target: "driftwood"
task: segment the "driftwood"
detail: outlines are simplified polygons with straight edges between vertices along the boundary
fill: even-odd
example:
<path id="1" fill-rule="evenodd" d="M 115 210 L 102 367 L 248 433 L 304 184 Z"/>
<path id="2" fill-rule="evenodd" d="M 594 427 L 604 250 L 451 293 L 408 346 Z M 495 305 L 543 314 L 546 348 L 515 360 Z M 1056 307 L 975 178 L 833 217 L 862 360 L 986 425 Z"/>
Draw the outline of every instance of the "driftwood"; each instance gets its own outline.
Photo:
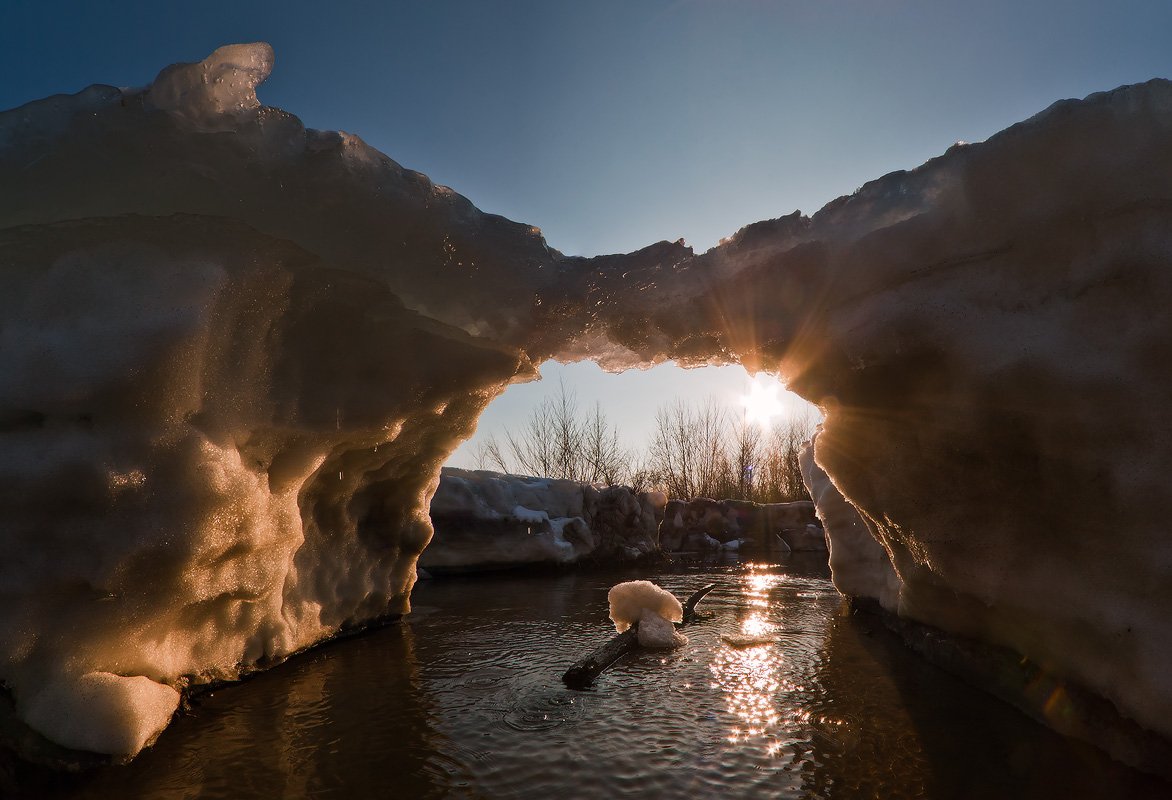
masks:
<path id="1" fill-rule="evenodd" d="M 567 687 L 574 689 L 583 689 L 589 687 L 601 673 L 623 656 L 638 648 L 637 628 L 636 624 L 598 648 L 585 658 L 572 665 L 564 674 L 562 678 Z M 715 584 L 709 584 L 694 592 L 683 605 L 683 618 L 680 627 L 694 621 L 696 617 L 696 607 L 702 598 L 715 588 Z"/>
<path id="2" fill-rule="evenodd" d="M 696 619 L 696 607 L 700 601 L 710 592 L 715 588 L 715 584 L 708 584 L 693 593 L 683 605 L 683 619 L 679 626 L 688 624 Z"/>

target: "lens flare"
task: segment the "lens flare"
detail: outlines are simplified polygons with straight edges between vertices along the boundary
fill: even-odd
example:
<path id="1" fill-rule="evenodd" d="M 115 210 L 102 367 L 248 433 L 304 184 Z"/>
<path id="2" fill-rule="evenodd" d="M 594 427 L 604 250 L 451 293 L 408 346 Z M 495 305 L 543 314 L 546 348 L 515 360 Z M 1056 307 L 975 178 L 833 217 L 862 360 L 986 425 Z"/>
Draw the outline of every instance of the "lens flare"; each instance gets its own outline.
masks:
<path id="1" fill-rule="evenodd" d="M 778 395 L 780 386 L 775 383 L 766 384 L 761 380 L 761 376 L 756 376 L 750 384 L 749 390 L 740 400 L 745 410 L 745 422 L 758 424 L 763 428 L 767 429 L 771 426 L 773 418 L 782 415 L 785 411 L 785 407 Z"/>

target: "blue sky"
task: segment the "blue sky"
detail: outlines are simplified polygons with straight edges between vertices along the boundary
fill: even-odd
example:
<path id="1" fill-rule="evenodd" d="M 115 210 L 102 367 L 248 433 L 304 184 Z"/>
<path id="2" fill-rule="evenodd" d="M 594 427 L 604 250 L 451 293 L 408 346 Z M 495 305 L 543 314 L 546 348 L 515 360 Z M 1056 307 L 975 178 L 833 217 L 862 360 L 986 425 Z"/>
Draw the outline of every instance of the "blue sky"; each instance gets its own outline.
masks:
<path id="1" fill-rule="evenodd" d="M 914 167 L 959 140 L 978 141 L 1056 101 L 1172 73 L 1172 3 L 907 0 L 729 0 L 469 2 L 152 2 L 0 0 L 0 109 L 97 82 L 141 86 L 169 62 L 198 60 L 223 43 L 265 40 L 277 49 L 277 69 L 260 91 L 261 100 L 298 114 L 309 126 L 354 132 L 396 160 L 464 193 L 482 209 L 538 225 L 555 248 L 581 255 L 627 251 L 658 240 L 683 238 L 702 251 L 746 223 L 803 209 L 806 213 L 888 171 Z M 564 375 L 580 394 L 670 400 L 672 392 L 703 394 L 740 391 L 740 372 L 598 378 L 597 369 L 582 367 L 545 370 Z M 505 398 L 481 427 L 486 430 L 526 415 L 530 401 Z M 645 437 L 638 417 L 620 423 L 633 440 Z M 507 394 L 540 399 L 546 388 L 520 387 Z"/>

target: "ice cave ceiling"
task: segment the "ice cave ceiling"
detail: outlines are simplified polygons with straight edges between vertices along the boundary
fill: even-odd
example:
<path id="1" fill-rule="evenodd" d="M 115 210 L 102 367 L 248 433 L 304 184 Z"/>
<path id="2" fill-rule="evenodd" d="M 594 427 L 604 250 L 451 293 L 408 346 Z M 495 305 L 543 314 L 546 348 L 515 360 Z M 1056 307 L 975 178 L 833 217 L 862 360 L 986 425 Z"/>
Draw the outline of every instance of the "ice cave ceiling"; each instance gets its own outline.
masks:
<path id="1" fill-rule="evenodd" d="M 593 359 L 614 370 L 674 359 L 686 364 L 738 362 L 779 373 L 827 415 L 815 458 L 885 550 L 901 582 L 893 607 L 900 615 L 1014 650 L 1110 700 L 1123 716 L 1172 737 L 1172 536 L 1172 430 L 1165 421 L 1172 385 L 1166 366 L 1172 342 L 1172 82 L 1158 80 L 1056 105 L 980 144 L 958 145 L 913 171 L 887 174 L 815 213 L 750 224 L 704 255 L 665 241 L 630 254 L 577 259 L 554 251 L 535 228 L 479 211 L 460 195 L 400 166 L 350 134 L 307 130 L 293 114 L 260 105 L 254 91 L 274 65 L 268 45 L 233 45 L 196 64 L 170 66 L 145 90 L 95 86 L 0 113 L 0 484 L 5 511 L 0 568 L 0 677 L 13 690 L 19 715 L 51 739 L 72 747 L 129 755 L 164 727 L 180 691 L 192 682 L 234 677 L 366 620 L 406 610 L 416 559 L 432 532 L 426 509 L 441 465 L 492 397 L 546 359 Z M 95 692 L 112 711 L 88 715 Z"/>

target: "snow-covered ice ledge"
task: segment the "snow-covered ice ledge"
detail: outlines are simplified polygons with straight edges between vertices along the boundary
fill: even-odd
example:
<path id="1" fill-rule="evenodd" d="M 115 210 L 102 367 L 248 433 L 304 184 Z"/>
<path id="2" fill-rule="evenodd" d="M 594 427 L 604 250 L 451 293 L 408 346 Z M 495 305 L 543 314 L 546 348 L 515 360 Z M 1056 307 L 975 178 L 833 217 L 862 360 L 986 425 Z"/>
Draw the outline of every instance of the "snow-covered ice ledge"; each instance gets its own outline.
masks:
<path id="1" fill-rule="evenodd" d="M 56 742 L 127 756 L 158 733 L 184 687 L 273 663 L 346 627 L 406 611 L 417 557 L 433 534 L 427 512 L 442 464 L 495 394 L 548 358 L 591 358 L 614 370 L 673 358 L 685 364 L 740 362 L 777 371 L 826 414 L 814 459 L 892 561 L 900 616 L 1023 654 L 1058 678 L 1088 686 L 1145 728 L 1172 737 L 1172 510 L 1169 352 L 1172 346 L 1172 84 L 1159 80 L 1057 105 L 981 144 L 954 147 L 916 170 L 883 176 L 809 217 L 797 214 L 748 226 L 705 255 L 665 241 L 628 255 L 570 258 L 549 247 L 536 229 L 480 212 L 458 194 L 398 165 L 350 134 L 308 130 L 291 114 L 259 104 L 254 90 L 274 63 L 268 45 L 235 45 L 198 64 L 170 66 L 145 90 L 97 86 L 0 113 L 0 611 L 0 672 L 23 718 Z"/>
<path id="2" fill-rule="evenodd" d="M 223 47 L 202 63 L 168 67 L 143 91 L 94 86 L 74 96 L 49 98 L 0 115 L 0 479 L 4 520 L 0 546 L 0 677 L 15 696 L 17 714 L 57 744 L 124 757 L 135 754 L 167 725 L 185 687 L 272 664 L 345 628 L 407 611 L 417 558 L 432 534 L 427 509 L 443 460 L 472 430 L 484 405 L 510 381 L 533 372 L 523 353 L 467 332 L 482 326 L 510 330 L 509 303 L 443 302 L 460 291 L 429 294 L 421 273 L 458 276 L 472 285 L 497 262 L 550 259 L 533 229 L 482 215 L 462 198 L 395 164 L 348 135 L 307 131 L 289 114 L 259 105 L 253 89 L 273 65 L 268 45 Z M 468 254 L 467 239 L 489 243 Z"/>

